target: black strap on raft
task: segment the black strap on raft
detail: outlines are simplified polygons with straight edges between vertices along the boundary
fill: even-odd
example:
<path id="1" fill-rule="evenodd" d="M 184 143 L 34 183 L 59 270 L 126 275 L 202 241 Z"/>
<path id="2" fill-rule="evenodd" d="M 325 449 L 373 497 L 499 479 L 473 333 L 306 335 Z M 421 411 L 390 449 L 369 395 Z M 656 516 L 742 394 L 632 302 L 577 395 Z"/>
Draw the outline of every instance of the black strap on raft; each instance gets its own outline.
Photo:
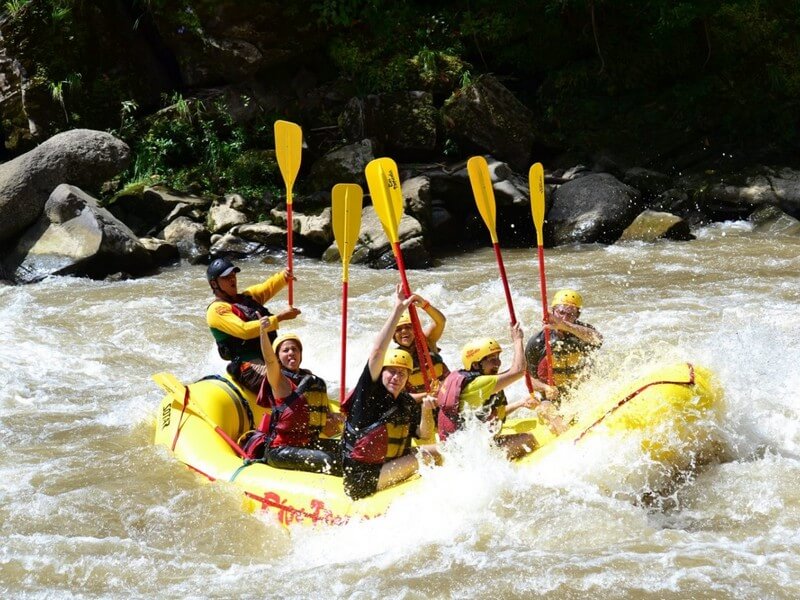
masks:
<path id="1" fill-rule="evenodd" d="M 236 408 L 241 412 L 243 410 L 246 415 L 248 422 L 247 430 L 251 430 L 254 429 L 254 418 L 253 413 L 246 398 L 241 393 L 229 380 L 219 375 L 208 375 L 197 381 L 213 380 L 221 382 L 234 393 L 233 400 L 239 399 L 239 403 Z"/>
<path id="2" fill-rule="evenodd" d="M 188 386 L 185 386 L 184 397 L 181 410 L 172 444 L 171 449 L 174 453 L 176 446 L 177 442 L 181 429 L 181 425 L 184 414 L 188 405 L 189 401 L 190 394 Z"/>

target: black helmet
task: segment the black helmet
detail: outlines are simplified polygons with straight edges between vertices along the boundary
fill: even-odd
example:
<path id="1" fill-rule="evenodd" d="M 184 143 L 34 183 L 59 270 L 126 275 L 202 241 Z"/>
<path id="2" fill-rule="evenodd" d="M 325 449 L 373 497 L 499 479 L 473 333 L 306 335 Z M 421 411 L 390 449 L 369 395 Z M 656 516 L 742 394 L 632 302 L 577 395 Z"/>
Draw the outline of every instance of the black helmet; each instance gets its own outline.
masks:
<path id="1" fill-rule="evenodd" d="M 240 272 L 240 268 L 233 265 L 233 263 L 227 258 L 217 258 L 211 262 L 207 270 L 207 277 L 208 281 L 213 281 L 219 277 L 223 277 L 231 274 Z"/>

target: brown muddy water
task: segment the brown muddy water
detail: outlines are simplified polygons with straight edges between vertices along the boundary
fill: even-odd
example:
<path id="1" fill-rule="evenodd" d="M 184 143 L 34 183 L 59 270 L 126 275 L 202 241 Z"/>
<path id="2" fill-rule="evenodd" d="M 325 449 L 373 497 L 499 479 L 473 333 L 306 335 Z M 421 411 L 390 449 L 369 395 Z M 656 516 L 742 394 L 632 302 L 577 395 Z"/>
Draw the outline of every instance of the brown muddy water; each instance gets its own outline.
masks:
<path id="1" fill-rule="evenodd" d="M 693 242 L 559 248 L 547 252 L 549 291 L 572 286 L 585 293 L 584 317 L 606 335 L 597 370 L 581 392 L 586 398 L 601 385 L 624 383 L 636 373 L 659 364 L 687 360 L 712 368 L 724 389 L 727 404 L 717 426 L 728 450 L 726 461 L 709 466 L 675 490 L 669 501 L 646 506 L 630 501 L 643 491 L 650 466 L 629 440 L 621 439 L 587 453 L 553 457 L 528 470 L 513 469 L 498 456 L 464 448 L 443 468 L 426 472 L 420 493 L 400 500 L 382 519 L 335 528 L 285 530 L 269 516 L 244 514 L 237 490 L 225 485 L 206 485 L 152 442 L 154 413 L 161 396 L 149 375 L 167 369 L 186 382 L 223 369 L 203 320 L 210 295 L 201 266 L 180 266 L 144 280 L 109 283 L 57 277 L 32 286 L 0 288 L 0 364 L 0 594 L 7 598 L 473 598 L 525 598 L 543 595 L 554 598 L 795 598 L 800 591 L 800 238 L 757 233 L 741 222 L 702 228 Z M 494 336 L 508 345 L 507 312 L 491 249 L 446 258 L 432 271 L 409 271 L 410 284 L 450 318 L 441 345 L 446 362 L 457 366 L 460 346 L 475 334 Z M 293 327 L 307 341 L 304 363 L 327 379 L 331 392 L 338 391 L 341 267 L 300 259 L 297 263 L 296 305 L 304 311 Z M 396 272 L 351 268 L 348 383 L 356 380 L 371 339 L 390 309 Z M 505 251 L 504 256 L 518 315 L 530 334 L 538 326 L 541 308 L 534 250 Z M 253 284 L 279 267 L 254 261 L 243 262 L 239 285 Z M 511 397 L 525 392 L 519 383 Z"/>

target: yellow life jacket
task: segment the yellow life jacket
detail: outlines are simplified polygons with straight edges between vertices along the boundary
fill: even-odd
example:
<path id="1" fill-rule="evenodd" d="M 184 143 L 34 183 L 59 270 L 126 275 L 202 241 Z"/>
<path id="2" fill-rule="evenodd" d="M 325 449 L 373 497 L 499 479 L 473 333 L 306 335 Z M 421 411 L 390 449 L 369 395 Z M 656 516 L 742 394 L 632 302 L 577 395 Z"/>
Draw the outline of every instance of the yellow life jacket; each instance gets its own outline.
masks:
<path id="1" fill-rule="evenodd" d="M 411 349 L 398 345 L 397 348 L 405 350 L 411 354 L 414 367 L 409 375 L 406 386 L 406 390 L 410 393 L 420 393 L 425 391 L 425 381 L 420 366 L 420 362 L 414 345 Z M 438 352 L 432 351 L 430 355 L 434 370 L 436 380 L 442 381 L 449 371 L 442 358 Z"/>

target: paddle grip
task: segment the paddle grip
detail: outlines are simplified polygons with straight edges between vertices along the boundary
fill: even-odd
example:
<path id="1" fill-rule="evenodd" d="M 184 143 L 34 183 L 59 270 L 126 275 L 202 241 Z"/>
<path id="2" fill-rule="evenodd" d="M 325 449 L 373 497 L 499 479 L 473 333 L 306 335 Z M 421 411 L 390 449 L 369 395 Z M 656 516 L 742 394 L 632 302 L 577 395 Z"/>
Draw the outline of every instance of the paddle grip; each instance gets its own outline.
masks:
<path id="1" fill-rule="evenodd" d="M 415 343 L 418 357 L 421 363 L 420 368 L 424 383 L 427 392 L 431 392 L 432 387 L 431 376 L 435 372 L 427 345 L 415 307 L 412 303 L 408 308 L 410 318 L 415 336 Z M 411 290 L 407 278 L 402 253 L 398 241 L 392 244 L 400 276 L 402 288 L 407 299 L 411 294 Z"/>

